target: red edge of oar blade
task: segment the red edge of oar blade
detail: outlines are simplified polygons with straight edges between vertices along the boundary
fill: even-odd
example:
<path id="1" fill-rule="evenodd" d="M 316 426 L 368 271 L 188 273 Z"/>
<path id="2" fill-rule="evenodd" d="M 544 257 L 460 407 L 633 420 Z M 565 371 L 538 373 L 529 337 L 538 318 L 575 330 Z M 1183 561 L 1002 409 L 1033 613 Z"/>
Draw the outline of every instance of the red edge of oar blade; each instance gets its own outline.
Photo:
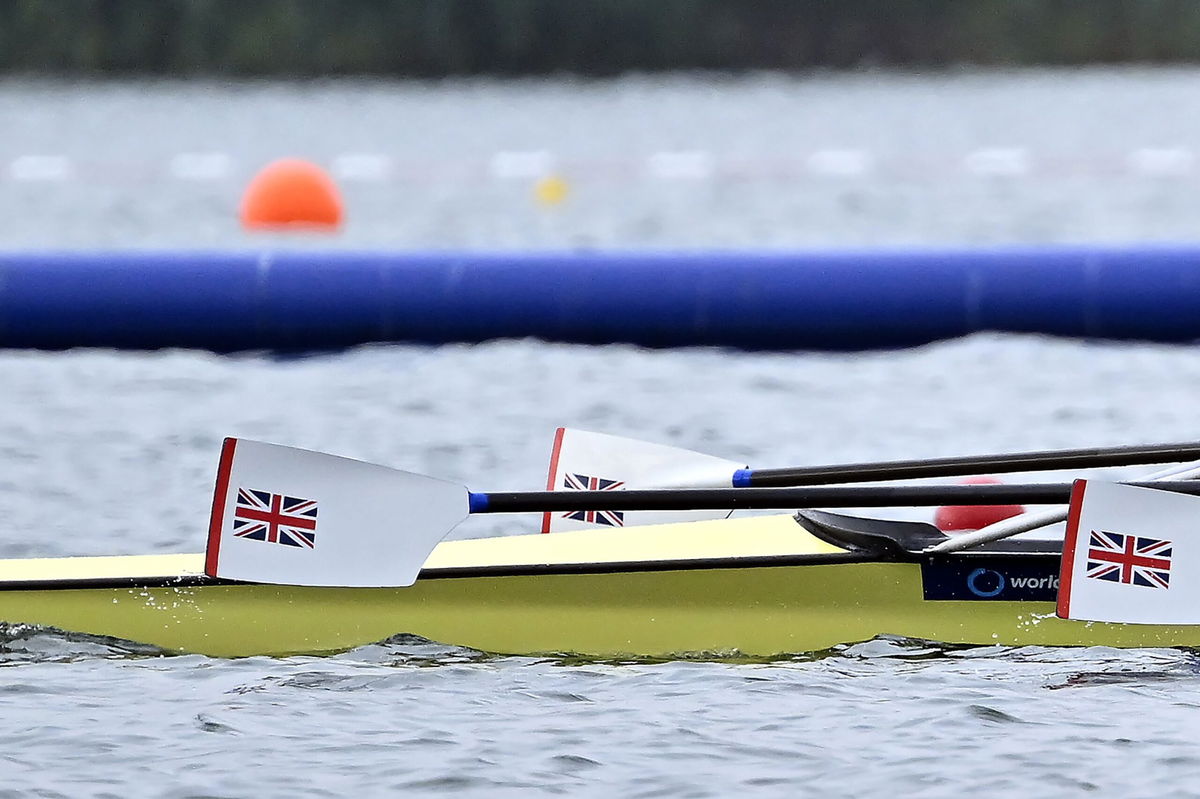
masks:
<path id="1" fill-rule="evenodd" d="M 565 431 L 564 427 L 558 427 L 555 434 L 549 468 L 546 490 L 553 491 L 556 486 L 561 448 Z M 546 511 L 543 516 L 541 533 L 546 534 L 551 533 L 552 517 L 552 512 Z"/>
<path id="2" fill-rule="evenodd" d="M 224 440 L 215 483 L 209 530 L 206 549 L 205 567 L 204 571 L 207 576 L 216 577 L 218 570 L 221 530 L 228 493 L 229 480 L 237 443 L 237 438 L 228 437 Z"/>
<path id="3" fill-rule="evenodd" d="M 1064 547 L 1061 560 L 1059 584 L 1057 598 L 1056 615 L 1061 618 L 1069 618 L 1071 587 L 1081 512 L 1088 481 L 1081 479 L 1074 481 L 1064 541 Z"/>

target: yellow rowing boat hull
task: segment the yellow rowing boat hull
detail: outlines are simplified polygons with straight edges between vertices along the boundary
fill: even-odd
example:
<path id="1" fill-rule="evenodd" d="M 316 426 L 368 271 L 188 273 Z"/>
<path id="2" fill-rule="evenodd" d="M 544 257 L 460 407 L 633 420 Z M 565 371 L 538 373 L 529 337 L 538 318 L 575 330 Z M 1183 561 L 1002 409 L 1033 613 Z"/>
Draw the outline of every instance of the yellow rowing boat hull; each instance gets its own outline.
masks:
<path id="1" fill-rule="evenodd" d="M 324 588 L 218 583 L 201 578 L 202 555 L 141 556 L 0 561 L 0 619 L 147 643 L 169 650 L 226 657 L 336 652 L 403 633 L 491 652 L 515 654 L 569 653 L 597 657 L 745 656 L 762 657 L 819 650 L 889 634 L 966 644 L 1145 647 L 1200 646 L 1200 628 L 1075 622 L 1055 618 L 1053 602 L 929 600 L 920 562 L 872 562 L 806 533 L 789 515 L 692 524 L 442 543 L 414 585 L 406 588 Z"/>

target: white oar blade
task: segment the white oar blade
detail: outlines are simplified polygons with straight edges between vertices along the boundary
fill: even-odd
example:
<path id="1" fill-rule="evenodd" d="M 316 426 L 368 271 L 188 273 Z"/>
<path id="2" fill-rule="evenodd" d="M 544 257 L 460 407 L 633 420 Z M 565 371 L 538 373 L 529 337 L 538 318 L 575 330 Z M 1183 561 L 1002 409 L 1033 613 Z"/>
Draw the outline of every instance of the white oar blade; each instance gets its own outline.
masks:
<path id="1" fill-rule="evenodd" d="M 1056 615 L 1071 619 L 1142 624 L 1200 624 L 1200 497 L 1092 480 L 1080 480 L 1075 482 L 1064 548 Z"/>
<path id="2" fill-rule="evenodd" d="M 468 515 L 468 493 L 464 487 L 421 475 L 321 453 L 242 439 L 227 438 L 223 449 L 214 496 L 205 571 L 210 576 L 239 581 L 295 585 L 371 587 L 412 585 L 426 559 L 438 542 Z"/>
<path id="3" fill-rule="evenodd" d="M 611 435 L 560 427 L 556 432 L 547 487 L 550 491 L 691 488 L 730 488 L 734 471 L 743 468 L 744 464 L 684 449 Z M 574 512 L 544 513 L 542 533 L 610 526 L 630 526 L 725 518 L 733 511 L 640 511 L 604 512 L 583 509 Z"/>

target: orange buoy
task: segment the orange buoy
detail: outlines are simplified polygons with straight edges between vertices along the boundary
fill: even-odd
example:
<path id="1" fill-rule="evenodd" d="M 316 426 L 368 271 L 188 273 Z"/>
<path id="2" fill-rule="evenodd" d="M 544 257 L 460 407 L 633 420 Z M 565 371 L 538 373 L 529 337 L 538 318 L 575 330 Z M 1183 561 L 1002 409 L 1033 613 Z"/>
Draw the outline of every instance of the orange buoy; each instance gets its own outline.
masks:
<path id="1" fill-rule="evenodd" d="M 984 506 L 942 506 L 937 509 L 934 520 L 936 526 L 943 532 L 961 532 L 972 531 L 1017 515 L 1025 512 L 1024 507 L 1019 505 L 988 505 Z M 962 480 L 963 484 L 998 484 L 1002 481 L 989 477 L 975 477 Z"/>
<path id="2" fill-rule="evenodd" d="M 240 211 L 243 228 L 262 230 L 298 229 L 332 231 L 340 226 L 343 216 L 342 202 L 337 187 L 325 171 L 313 163 L 298 159 L 282 159 L 268 164 L 252 179 L 243 196 Z"/>

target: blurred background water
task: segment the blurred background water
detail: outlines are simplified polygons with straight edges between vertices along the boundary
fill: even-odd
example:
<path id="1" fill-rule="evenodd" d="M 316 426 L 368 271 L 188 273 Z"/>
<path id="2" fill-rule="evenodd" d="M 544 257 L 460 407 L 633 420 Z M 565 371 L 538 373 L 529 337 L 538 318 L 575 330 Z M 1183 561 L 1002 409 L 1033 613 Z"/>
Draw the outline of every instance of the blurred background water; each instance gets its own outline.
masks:
<path id="1" fill-rule="evenodd" d="M 1098 68 L 1075 70 L 816 73 L 519 80 L 248 82 L 3 80 L 0 92 L 0 244 L 2 248 L 778 248 L 1054 242 L 1194 241 L 1200 223 L 1192 148 L 1200 145 L 1200 73 L 1192 69 Z M 887 639 L 765 663 L 619 663 L 500 657 L 402 637 L 334 657 L 238 660 L 161 656 L 136 645 L 9 625 L 0 633 L 2 796 L 191 796 L 575 793 L 640 796 L 857 795 L 878 791 L 945 797 L 968 790 L 1054 796 L 1083 792 L 1187 795 L 1200 770 L 1193 742 L 1200 684 L 1193 652 L 969 648 Z M 0 352 L 0 556 L 198 551 L 221 437 L 236 434 L 310 447 L 452 478 L 483 490 L 542 486 L 554 427 L 568 425 L 672 443 L 764 466 L 1193 439 L 1200 359 L 1194 348 L 982 336 L 912 350 L 851 355 L 571 347 L 523 340 L 438 348 L 383 346 L 293 360 L 185 352 Z M 347 226 L 339 236 L 262 237 L 239 230 L 235 210 L 246 181 L 263 163 L 284 154 L 310 158 L 330 168 L 346 198 Z M 532 533 L 535 519 L 472 519 L 457 535 Z M 567 200 L 550 207 L 535 201 L 535 180 L 549 170 L 569 184 Z"/>
<path id="2" fill-rule="evenodd" d="M 631 76 L 607 81 L 481 78 L 420 82 L 345 79 L 313 82 L 69 82 L 10 78 L 0 82 L 0 243 L 9 248 L 336 246 L 414 248 L 772 248 L 1066 242 L 1192 241 L 1200 228 L 1196 149 L 1200 140 L 1200 70 L 1193 68 L 1092 68 L 1050 70 L 779 74 Z M 337 239 L 267 238 L 242 233 L 235 211 L 247 182 L 266 162 L 289 155 L 311 159 L 329 169 L 345 197 L 346 226 Z M 535 202 L 536 181 L 552 174 L 569 187 L 565 201 L 550 208 Z"/>

